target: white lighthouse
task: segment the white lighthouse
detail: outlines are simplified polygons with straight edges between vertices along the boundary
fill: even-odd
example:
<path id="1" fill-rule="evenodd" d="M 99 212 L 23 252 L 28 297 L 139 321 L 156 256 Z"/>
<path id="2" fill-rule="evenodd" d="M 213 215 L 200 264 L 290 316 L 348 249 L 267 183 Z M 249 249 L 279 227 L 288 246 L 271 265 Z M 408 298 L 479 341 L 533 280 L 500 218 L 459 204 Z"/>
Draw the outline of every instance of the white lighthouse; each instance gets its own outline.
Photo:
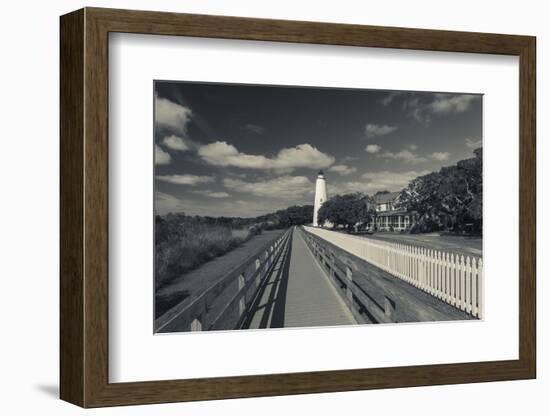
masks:
<path id="1" fill-rule="evenodd" d="M 317 176 L 316 182 L 315 195 L 314 205 L 313 220 L 313 226 L 319 226 L 318 221 L 318 212 L 322 205 L 327 199 L 326 182 L 324 174 L 322 170 L 320 170 Z"/>

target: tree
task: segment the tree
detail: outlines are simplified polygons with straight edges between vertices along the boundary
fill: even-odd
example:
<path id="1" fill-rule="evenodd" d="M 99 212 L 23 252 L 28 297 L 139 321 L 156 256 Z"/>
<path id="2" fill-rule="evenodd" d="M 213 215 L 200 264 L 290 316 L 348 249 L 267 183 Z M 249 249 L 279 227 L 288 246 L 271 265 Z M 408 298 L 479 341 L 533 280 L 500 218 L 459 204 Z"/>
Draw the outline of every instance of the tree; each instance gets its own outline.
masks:
<path id="1" fill-rule="evenodd" d="M 313 205 L 307 205 L 303 206 L 292 206 L 286 209 L 287 215 L 288 215 L 289 225 L 301 225 L 311 223 L 313 220 L 313 209 L 314 209 Z"/>
<path id="2" fill-rule="evenodd" d="M 321 224 L 327 221 L 335 226 L 343 226 L 350 230 L 357 225 L 361 226 L 365 226 L 374 214 L 374 201 L 370 196 L 357 193 L 352 194 L 337 195 L 325 202 L 318 211 L 318 220 Z"/>
<path id="3" fill-rule="evenodd" d="M 295 225 L 301 225 L 311 223 L 313 219 L 313 205 L 306 205 L 302 206 L 293 206 L 268 214 L 257 217 L 251 220 L 258 223 L 265 223 L 267 228 L 271 229 L 276 228 L 286 228 Z"/>
<path id="4" fill-rule="evenodd" d="M 474 150 L 475 157 L 459 161 L 456 165 L 442 168 L 439 172 L 434 172 L 414 179 L 400 194 L 397 201 L 397 205 L 411 211 L 415 211 L 419 214 L 418 225 L 421 231 L 429 231 L 443 227 L 458 231 L 467 231 L 480 233 L 482 226 L 482 148 Z"/>

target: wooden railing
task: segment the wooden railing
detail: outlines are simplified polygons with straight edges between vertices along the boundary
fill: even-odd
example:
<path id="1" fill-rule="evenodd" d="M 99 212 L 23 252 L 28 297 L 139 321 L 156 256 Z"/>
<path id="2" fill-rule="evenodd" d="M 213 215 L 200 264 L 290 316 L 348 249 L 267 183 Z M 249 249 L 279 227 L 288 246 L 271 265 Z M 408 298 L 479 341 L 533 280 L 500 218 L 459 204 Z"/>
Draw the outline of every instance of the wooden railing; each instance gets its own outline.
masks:
<path id="1" fill-rule="evenodd" d="M 468 256 L 458 255 L 451 253 L 403 244 L 378 241 L 313 227 L 304 227 L 307 233 L 323 239 L 364 260 L 400 279 L 476 318 L 483 318 L 483 272 L 482 259 Z"/>
<path id="2" fill-rule="evenodd" d="M 319 263 L 328 273 L 333 284 L 340 293 L 346 304 L 358 323 L 385 323 L 396 322 L 394 314 L 395 308 L 395 303 L 382 288 L 378 287 L 367 294 L 357 283 L 358 280 L 364 280 L 368 277 L 356 269 L 354 270 L 346 263 L 345 259 L 341 256 L 318 237 L 308 232 L 301 230 L 305 242 L 315 258 Z"/>
<path id="3" fill-rule="evenodd" d="M 175 332 L 234 329 L 239 327 L 245 317 L 246 312 L 263 280 L 267 277 L 272 267 L 280 256 L 292 233 L 291 228 L 270 242 L 259 248 L 257 252 L 240 265 L 229 271 L 210 287 L 200 293 L 191 296 L 169 310 L 155 321 L 155 332 Z"/>

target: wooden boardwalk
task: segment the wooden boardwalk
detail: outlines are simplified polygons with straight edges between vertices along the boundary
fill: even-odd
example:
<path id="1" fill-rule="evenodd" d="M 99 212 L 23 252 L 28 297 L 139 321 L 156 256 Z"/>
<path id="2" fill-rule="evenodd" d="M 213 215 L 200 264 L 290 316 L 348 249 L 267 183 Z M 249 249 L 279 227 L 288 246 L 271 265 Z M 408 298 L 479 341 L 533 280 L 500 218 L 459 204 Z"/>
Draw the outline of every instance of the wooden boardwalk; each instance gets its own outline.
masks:
<path id="1" fill-rule="evenodd" d="M 326 274 L 316 262 L 299 232 L 294 232 L 272 270 L 259 289 L 256 299 L 252 304 L 243 325 L 243 329 L 302 327 L 348 325 L 357 323 L 341 297 L 332 284 Z"/>
<path id="2" fill-rule="evenodd" d="M 364 239 L 309 227 L 288 229 L 271 238 L 266 234 L 267 244 L 247 248 L 252 254 L 243 260 L 235 257 L 239 251 L 232 253 L 232 262 L 218 272 L 217 276 L 206 289 L 184 298 L 155 321 L 155 332 L 167 332 L 332 326 L 360 324 L 462 320 L 476 319 L 476 309 L 472 308 L 471 313 L 429 292 L 416 282 L 428 282 L 433 268 L 426 267 L 428 257 L 424 255 L 405 263 L 408 267 L 396 270 L 411 270 L 423 279 L 406 279 L 394 275 L 391 266 L 402 266 L 404 262 L 394 261 L 397 253 L 410 252 L 399 247 L 389 251 L 391 255 L 382 256 L 372 264 L 363 254 L 375 255 L 380 250 L 363 253 L 352 243 L 365 244 Z M 475 276 L 475 267 L 471 267 L 461 276 Z M 183 279 L 173 284 L 182 291 L 186 290 Z M 473 294 L 477 292 L 461 280 L 460 289 L 464 287 Z M 218 267 L 224 259 L 220 259 L 208 267 Z M 380 249 L 385 243 L 379 242 L 375 248 Z M 453 277 L 452 273 L 446 273 L 446 277 Z M 315 234 L 324 234 L 325 239 Z"/>

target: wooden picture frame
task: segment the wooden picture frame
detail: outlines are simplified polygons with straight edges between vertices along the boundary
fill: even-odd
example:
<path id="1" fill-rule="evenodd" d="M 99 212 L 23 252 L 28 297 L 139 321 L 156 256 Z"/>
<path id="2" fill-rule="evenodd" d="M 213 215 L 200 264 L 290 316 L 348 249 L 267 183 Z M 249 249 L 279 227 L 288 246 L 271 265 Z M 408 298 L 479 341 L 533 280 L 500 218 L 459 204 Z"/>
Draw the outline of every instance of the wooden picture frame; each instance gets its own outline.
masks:
<path id="1" fill-rule="evenodd" d="M 534 37 L 526 36 L 459 32 L 322 23 L 91 8 L 85 8 L 63 16 L 60 21 L 61 107 L 61 138 L 60 347 L 60 395 L 62 399 L 83 407 L 92 407 L 327 392 L 536 378 L 536 235 L 535 64 L 536 42 Z M 109 383 L 108 372 L 108 67 L 108 36 L 110 32 L 287 42 L 510 55 L 519 56 L 520 172 L 519 196 L 520 200 L 519 306 L 519 359 L 515 360 L 348 370 L 124 383 Z"/>

